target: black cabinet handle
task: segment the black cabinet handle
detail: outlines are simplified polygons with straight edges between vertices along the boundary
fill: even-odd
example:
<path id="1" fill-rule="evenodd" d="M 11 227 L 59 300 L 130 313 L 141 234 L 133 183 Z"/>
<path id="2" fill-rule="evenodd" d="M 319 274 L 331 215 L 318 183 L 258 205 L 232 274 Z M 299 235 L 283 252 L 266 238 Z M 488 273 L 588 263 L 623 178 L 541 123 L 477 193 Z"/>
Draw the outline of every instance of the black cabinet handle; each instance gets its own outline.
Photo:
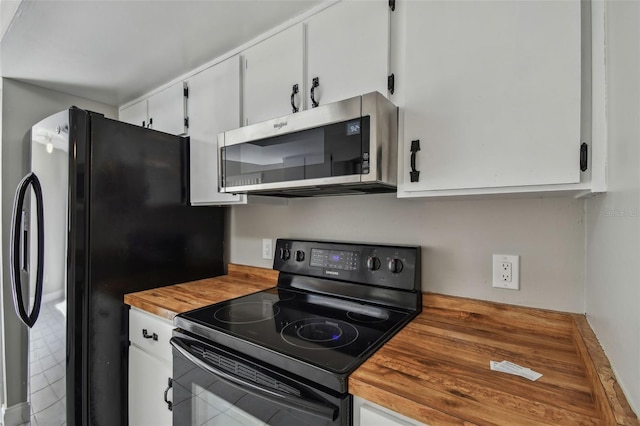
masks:
<path id="1" fill-rule="evenodd" d="M 155 333 L 149 334 L 147 330 L 148 329 L 143 329 L 142 332 L 143 338 L 148 339 L 152 339 L 155 341 L 159 340 L 158 339 L 158 335 Z"/>
<path id="2" fill-rule="evenodd" d="M 314 77 L 312 81 L 312 86 L 310 91 L 310 95 L 312 103 L 312 107 L 314 108 L 319 106 L 319 102 L 315 100 L 315 88 L 320 86 L 319 85 L 319 79 L 318 77 Z"/>
<path id="3" fill-rule="evenodd" d="M 167 405 L 168 410 L 171 411 L 173 406 L 172 401 L 169 401 L 168 398 L 168 393 L 171 388 L 173 383 L 172 378 L 168 378 L 168 385 L 164 392 L 164 401 Z"/>
<path id="4" fill-rule="evenodd" d="M 419 182 L 419 177 L 420 171 L 416 170 L 416 152 L 420 150 L 420 140 L 414 140 L 411 142 L 411 146 L 410 153 L 411 151 L 410 163 L 411 167 L 410 176 L 410 182 Z"/>
<path id="5" fill-rule="evenodd" d="M 291 99 L 291 103 L 292 111 L 293 113 L 297 113 L 299 110 L 299 108 L 295 105 L 295 101 L 294 96 L 299 93 L 298 84 L 294 84 L 292 88 Z"/>

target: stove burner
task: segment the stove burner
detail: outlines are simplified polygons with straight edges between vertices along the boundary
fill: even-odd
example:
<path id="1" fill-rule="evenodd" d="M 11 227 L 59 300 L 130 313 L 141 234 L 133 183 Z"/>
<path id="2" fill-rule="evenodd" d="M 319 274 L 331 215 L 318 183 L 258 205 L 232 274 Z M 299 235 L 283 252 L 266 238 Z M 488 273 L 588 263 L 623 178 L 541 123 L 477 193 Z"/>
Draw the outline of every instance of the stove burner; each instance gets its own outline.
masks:
<path id="1" fill-rule="evenodd" d="M 297 335 L 302 339 L 313 342 L 329 342 L 334 340 L 338 340 L 343 333 L 339 326 L 337 324 L 325 323 L 311 323 L 303 325 L 297 329 Z"/>
<path id="2" fill-rule="evenodd" d="M 346 314 L 349 319 L 363 323 L 378 323 L 386 321 L 389 317 L 387 313 L 383 311 L 376 310 L 376 312 L 356 312 L 350 311 Z"/>
<path id="3" fill-rule="evenodd" d="M 214 313 L 214 317 L 219 321 L 230 324 L 245 324 L 261 322 L 272 318 L 280 312 L 280 308 L 278 306 L 274 306 L 272 301 L 268 300 L 264 300 L 261 302 L 250 302 L 238 303 L 220 308 Z"/>
<path id="4" fill-rule="evenodd" d="M 295 321 L 288 324 L 281 330 L 281 337 L 288 343 L 294 346 L 306 349 L 321 350 L 327 350 L 340 348 L 348 345 L 354 342 L 358 337 L 358 330 L 352 325 L 346 322 L 339 320 L 328 320 L 320 318 L 308 318 Z"/>

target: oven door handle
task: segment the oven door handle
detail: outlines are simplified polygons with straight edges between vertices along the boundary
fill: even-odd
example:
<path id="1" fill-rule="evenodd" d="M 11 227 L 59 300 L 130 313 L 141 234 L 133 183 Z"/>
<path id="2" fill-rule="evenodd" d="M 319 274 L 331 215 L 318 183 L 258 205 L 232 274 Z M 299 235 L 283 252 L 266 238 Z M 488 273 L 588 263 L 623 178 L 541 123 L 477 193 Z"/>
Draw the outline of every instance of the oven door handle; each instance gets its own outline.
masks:
<path id="1" fill-rule="evenodd" d="M 262 397 L 279 404 L 315 415 L 333 422 L 338 417 L 338 408 L 320 403 L 303 398 L 279 392 L 259 386 L 251 382 L 248 382 L 213 366 L 204 361 L 191 351 L 187 344 L 183 342 L 180 338 L 172 337 L 169 342 L 176 350 L 196 366 L 205 370 L 215 375 L 224 381 L 252 394 Z"/>

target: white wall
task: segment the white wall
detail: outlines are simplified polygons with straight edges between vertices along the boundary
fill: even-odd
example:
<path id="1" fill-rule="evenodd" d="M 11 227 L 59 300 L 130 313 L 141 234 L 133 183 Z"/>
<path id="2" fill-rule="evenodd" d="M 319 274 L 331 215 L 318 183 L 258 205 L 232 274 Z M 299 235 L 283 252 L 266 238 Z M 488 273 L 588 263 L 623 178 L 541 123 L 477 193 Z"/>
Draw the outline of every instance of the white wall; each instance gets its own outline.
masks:
<path id="1" fill-rule="evenodd" d="M 587 201 L 586 218 L 587 258 L 586 307 L 587 317 L 610 361 L 623 390 L 636 413 L 640 412 L 640 62 L 640 1 L 612 1 L 607 3 L 607 75 L 609 160 L 608 167 L 608 193 Z"/>
<path id="2" fill-rule="evenodd" d="M 23 138 L 32 125 L 52 114 L 68 108 L 73 105 L 102 113 L 111 118 L 117 117 L 117 109 L 111 106 L 72 96 L 8 79 L 2 79 L 2 86 L 2 211 L 2 272 L 1 313 L 3 336 L 2 346 L 4 366 L 3 371 L 4 396 L 3 407 L 11 407 L 26 400 L 27 387 L 25 381 L 27 355 L 25 351 L 27 338 L 26 330 L 15 314 L 12 299 L 8 265 L 9 232 L 14 192 L 19 181 L 23 176 Z"/>
<path id="3" fill-rule="evenodd" d="M 271 268 L 273 262 L 261 259 L 261 238 L 291 238 L 420 245 L 423 249 L 422 290 L 521 305 L 584 313 L 584 201 L 567 198 L 468 200 L 449 200 L 445 201 L 397 199 L 394 194 L 292 199 L 287 206 L 252 205 L 233 206 L 230 215 L 230 262 Z M 491 288 L 493 253 L 521 255 L 521 291 Z"/>
<path id="4" fill-rule="evenodd" d="M 0 40 L 4 35 L 6 31 L 7 31 L 12 21 L 15 14 L 17 13 L 21 0 L 0 0 Z"/>

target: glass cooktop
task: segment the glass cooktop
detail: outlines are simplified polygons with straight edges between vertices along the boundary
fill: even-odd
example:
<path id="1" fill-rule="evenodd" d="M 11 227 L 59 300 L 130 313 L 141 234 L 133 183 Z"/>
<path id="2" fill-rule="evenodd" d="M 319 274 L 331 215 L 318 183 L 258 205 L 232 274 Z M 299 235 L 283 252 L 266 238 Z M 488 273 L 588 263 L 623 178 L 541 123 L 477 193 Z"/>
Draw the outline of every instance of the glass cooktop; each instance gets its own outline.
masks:
<path id="1" fill-rule="evenodd" d="M 180 315 L 183 320 L 199 325 L 198 329 L 208 329 L 209 338 L 215 340 L 216 333 L 233 336 L 243 342 L 249 342 L 244 351 L 249 353 L 253 344 L 336 373 L 348 373 L 356 367 L 390 336 L 408 321 L 412 313 L 384 308 L 317 294 L 274 288 L 188 312 Z"/>

